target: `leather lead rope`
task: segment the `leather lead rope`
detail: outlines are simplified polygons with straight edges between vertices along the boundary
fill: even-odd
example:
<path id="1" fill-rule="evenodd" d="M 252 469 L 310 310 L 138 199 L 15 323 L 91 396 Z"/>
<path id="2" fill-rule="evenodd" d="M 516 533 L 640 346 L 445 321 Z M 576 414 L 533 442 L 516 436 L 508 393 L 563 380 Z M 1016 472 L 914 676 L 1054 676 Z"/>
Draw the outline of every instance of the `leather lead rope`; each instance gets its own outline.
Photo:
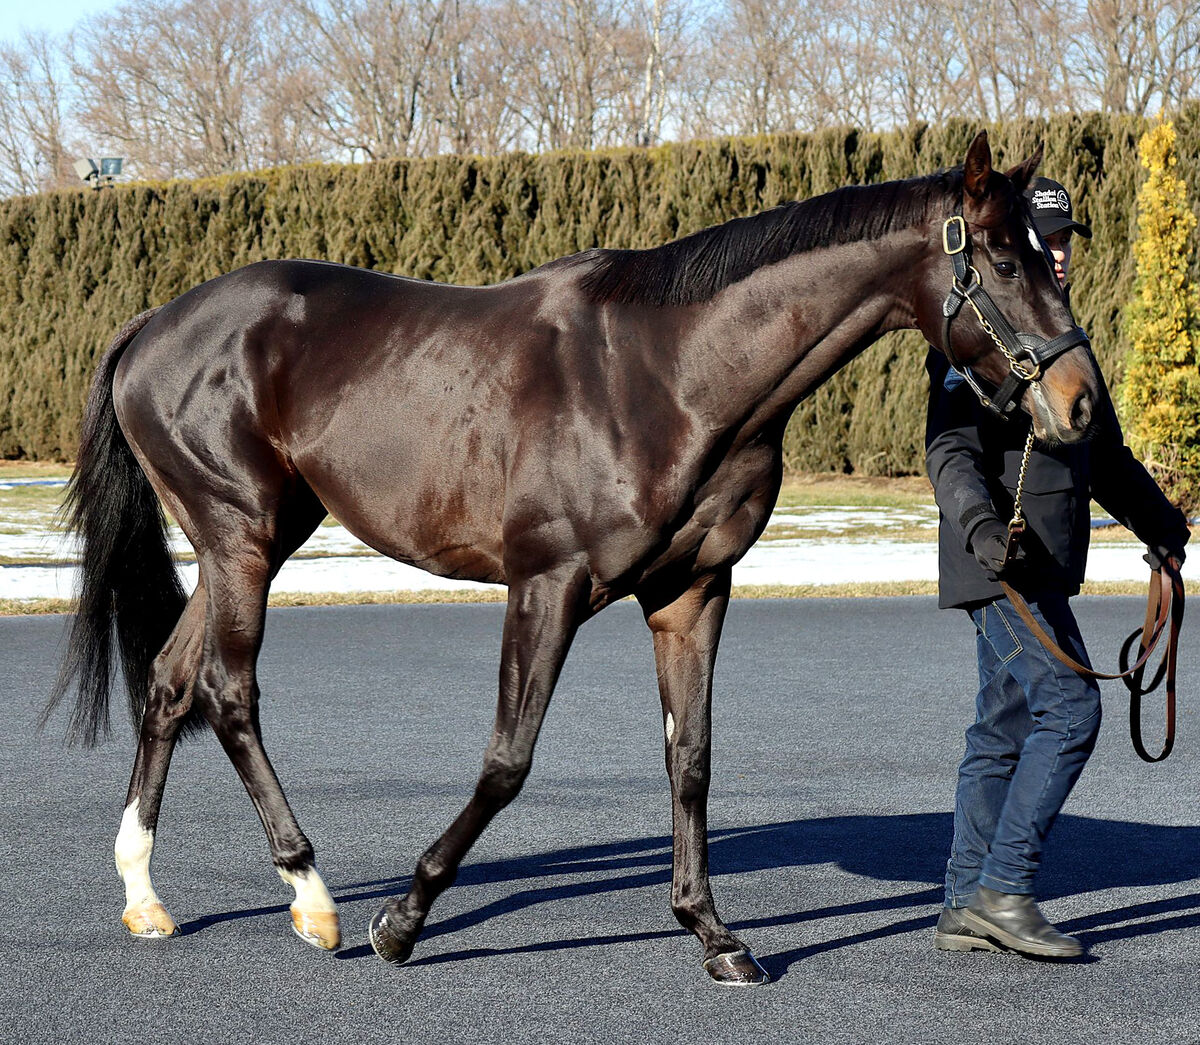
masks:
<path id="1" fill-rule="evenodd" d="M 1034 617 L 1023 597 L 1003 579 L 999 582 L 1005 594 L 1025 624 L 1049 652 L 1062 663 L 1082 676 L 1102 680 L 1122 680 L 1130 694 L 1130 733 L 1133 746 L 1140 758 L 1149 763 L 1163 761 L 1174 747 L 1176 716 L 1176 672 L 1178 640 L 1184 614 L 1185 594 L 1181 576 L 1172 562 L 1168 559 L 1158 568 L 1152 569 L 1144 624 L 1124 641 L 1119 656 L 1119 671 L 1115 673 L 1098 672 L 1074 659 L 1061 648 Z M 1141 698 L 1154 691 L 1165 680 L 1165 737 L 1163 747 L 1157 756 L 1150 755 L 1144 745 L 1141 730 Z M 1025 475 L 1033 444 L 1032 428 L 1024 451 L 1014 503 L 1014 515 L 1009 524 L 1009 537 L 1005 558 L 1006 567 L 1015 560 L 1020 537 L 1025 529 L 1021 500 Z M 1145 667 L 1167 627 L 1168 618 L 1170 623 L 1168 640 L 1159 667 L 1148 685 L 1142 685 Z M 1137 660 L 1129 666 L 1129 657 L 1134 640 L 1139 640 Z"/>

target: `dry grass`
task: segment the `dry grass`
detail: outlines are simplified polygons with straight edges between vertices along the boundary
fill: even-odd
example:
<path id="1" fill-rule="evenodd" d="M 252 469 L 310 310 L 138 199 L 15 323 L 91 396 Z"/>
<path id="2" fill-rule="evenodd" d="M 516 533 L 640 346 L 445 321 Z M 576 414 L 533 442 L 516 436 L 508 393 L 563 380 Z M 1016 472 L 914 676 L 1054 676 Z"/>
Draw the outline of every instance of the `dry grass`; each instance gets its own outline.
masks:
<path id="1" fill-rule="evenodd" d="M 31 615 L 39 615 L 65 613 L 73 612 L 73 602 L 69 600 L 57 599 L 0 599 L 0 616 Z"/>
<path id="2" fill-rule="evenodd" d="M 778 586 L 770 585 L 752 585 L 738 586 L 733 589 L 733 597 L 738 598 L 766 599 L 789 598 L 892 597 L 896 596 L 937 595 L 937 581 L 893 581 L 813 585 Z"/>
<path id="3" fill-rule="evenodd" d="M 934 502 L 931 485 L 925 476 L 891 478 L 881 477 L 851 476 L 833 473 L 793 474 L 785 477 L 778 502 L 780 507 L 797 507 L 823 505 L 866 507 L 893 507 L 932 506 Z"/>
<path id="4" fill-rule="evenodd" d="M 463 603 L 497 603 L 507 601 L 507 588 L 499 588 L 483 590 L 434 590 L 412 591 L 282 593 L 272 593 L 269 597 L 270 607 L 290 607 L 332 605 L 373 605 Z M 20 600 L 0 599 L 0 616 L 60 614 L 74 612 L 73 600 L 55 599 Z"/>
<path id="5" fill-rule="evenodd" d="M 1135 595 L 1144 597 L 1147 595 L 1149 578 L 1149 569 L 1147 566 L 1147 581 L 1111 581 L 1087 582 L 1082 586 L 1081 595 Z"/>
<path id="6" fill-rule="evenodd" d="M 442 603 L 496 603 L 505 602 L 507 598 L 507 588 L 498 587 L 480 590 L 468 589 L 407 591 L 296 593 L 272 593 L 269 597 L 269 605 L 273 607 L 285 607 L 327 605 L 437 604 Z"/>
<path id="7" fill-rule="evenodd" d="M 69 463 L 19 461 L 0 459 L 0 482 L 12 478 L 69 478 L 73 469 L 73 465 Z"/>

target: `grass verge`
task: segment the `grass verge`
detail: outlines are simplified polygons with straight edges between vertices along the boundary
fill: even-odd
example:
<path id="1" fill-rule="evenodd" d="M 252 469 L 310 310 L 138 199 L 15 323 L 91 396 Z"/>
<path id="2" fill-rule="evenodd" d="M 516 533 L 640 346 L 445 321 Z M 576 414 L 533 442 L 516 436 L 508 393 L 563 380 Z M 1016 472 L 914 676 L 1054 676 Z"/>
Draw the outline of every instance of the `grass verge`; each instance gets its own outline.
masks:
<path id="1" fill-rule="evenodd" d="M 932 506 L 934 502 L 930 481 L 924 476 L 897 477 L 879 477 L 857 476 L 834 473 L 794 473 L 786 476 L 782 485 L 778 501 L 778 507 L 824 506 L 829 505 L 856 507 L 903 507 Z"/>
<path id="2" fill-rule="evenodd" d="M 484 590 L 443 590 L 362 592 L 288 593 L 271 594 L 269 601 L 270 607 L 298 607 L 303 606 L 476 603 L 503 603 L 507 597 L 507 588 L 498 587 Z M 751 585 L 734 587 L 733 598 L 766 599 L 931 596 L 937 595 L 937 584 L 934 580 L 819 585 L 781 586 Z M 16 600 L 0 598 L 0 616 L 58 614 L 72 612 L 73 602 L 60 599 Z M 1146 595 L 1147 584 L 1141 582 L 1115 581 L 1085 583 L 1081 595 Z"/>
<path id="3" fill-rule="evenodd" d="M 7 478 L 69 478 L 73 470 L 73 465 L 69 463 L 47 462 L 34 462 L 22 460 L 14 460 L 0 459 L 0 482 Z"/>

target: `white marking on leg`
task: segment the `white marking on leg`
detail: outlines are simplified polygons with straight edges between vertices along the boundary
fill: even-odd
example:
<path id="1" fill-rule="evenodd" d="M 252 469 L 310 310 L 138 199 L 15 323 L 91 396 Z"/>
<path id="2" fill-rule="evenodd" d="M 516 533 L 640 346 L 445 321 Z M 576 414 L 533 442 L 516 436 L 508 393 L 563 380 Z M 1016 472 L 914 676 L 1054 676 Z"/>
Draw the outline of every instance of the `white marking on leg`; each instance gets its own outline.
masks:
<path id="1" fill-rule="evenodd" d="M 295 890 L 296 897 L 294 906 L 307 913 L 324 912 L 336 912 L 336 904 L 318 873 L 312 868 L 299 872 L 290 872 L 281 868 L 277 868 L 280 877 Z"/>
<path id="2" fill-rule="evenodd" d="M 672 740 L 675 728 L 675 722 L 672 714 L 668 711 L 665 724 L 665 735 L 668 742 Z"/>
<path id="3" fill-rule="evenodd" d="M 124 811 L 114 848 L 116 866 L 125 886 L 127 908 L 141 905 L 160 903 L 150 879 L 150 867 L 153 845 L 153 832 L 143 827 L 138 820 L 138 810 L 140 799 L 135 799 Z"/>
<path id="4" fill-rule="evenodd" d="M 277 868 L 281 878 L 295 889 L 296 897 L 290 909 L 293 927 L 296 933 L 308 943 L 326 950 L 335 950 L 340 942 L 340 931 L 336 905 L 317 872 L 312 867 L 300 872 L 292 872 Z"/>

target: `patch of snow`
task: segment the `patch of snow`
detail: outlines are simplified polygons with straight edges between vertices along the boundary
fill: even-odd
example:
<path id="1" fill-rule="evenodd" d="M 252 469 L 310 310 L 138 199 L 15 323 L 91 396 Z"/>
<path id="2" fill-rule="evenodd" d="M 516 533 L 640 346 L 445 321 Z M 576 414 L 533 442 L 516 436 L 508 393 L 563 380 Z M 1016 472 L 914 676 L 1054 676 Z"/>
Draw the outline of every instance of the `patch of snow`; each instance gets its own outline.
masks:
<path id="1" fill-rule="evenodd" d="M 733 570 L 734 585 L 812 585 L 937 579 L 937 548 L 934 542 L 834 540 L 792 540 L 758 543 Z M 440 578 L 413 567 L 373 554 L 368 556 L 289 559 L 272 585 L 273 591 L 298 593 L 336 591 L 345 592 L 480 589 L 492 586 L 473 582 Z M 78 574 L 76 567 L 0 566 L 0 599 L 72 598 Z M 1087 580 L 1143 580 L 1148 575 L 1140 544 L 1095 545 L 1089 554 Z M 179 570 L 189 591 L 196 584 L 197 566 L 186 563 Z"/>
<path id="2" fill-rule="evenodd" d="M 936 527 L 938 519 L 937 509 L 931 506 L 927 509 L 898 509 L 886 507 L 857 507 L 814 506 L 806 508 L 787 508 L 773 512 L 767 530 L 778 527 L 817 529 L 835 533 L 865 526 L 880 529 L 920 526 Z"/>
<path id="3" fill-rule="evenodd" d="M 14 478 L 0 480 L 0 489 L 10 489 L 29 486 L 66 487 L 68 480 L 64 478 Z"/>

